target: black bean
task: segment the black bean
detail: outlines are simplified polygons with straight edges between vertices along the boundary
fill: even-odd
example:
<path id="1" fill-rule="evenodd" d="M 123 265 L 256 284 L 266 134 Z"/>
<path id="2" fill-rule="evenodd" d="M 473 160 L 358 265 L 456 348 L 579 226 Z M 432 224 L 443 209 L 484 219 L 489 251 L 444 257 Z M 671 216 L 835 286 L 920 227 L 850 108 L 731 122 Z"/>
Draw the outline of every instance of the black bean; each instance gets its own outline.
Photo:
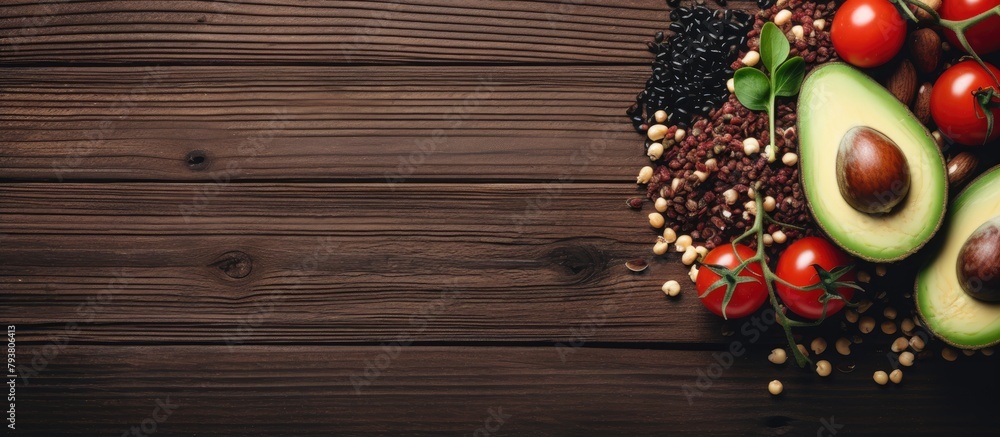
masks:
<path id="1" fill-rule="evenodd" d="M 642 120 L 652 120 L 652 114 L 657 110 L 667 110 L 669 124 L 687 125 L 691 117 L 709 112 L 728 98 L 728 91 L 725 87 L 726 78 L 733 76 L 730 65 L 746 41 L 747 26 L 753 26 L 752 16 L 740 10 L 713 10 L 699 6 L 691 8 L 679 7 L 679 2 L 670 14 L 672 22 L 668 28 L 674 34 L 669 36 L 658 32 L 646 47 L 656 55 L 651 68 L 652 72 L 646 83 L 645 92 L 637 96 L 638 110 L 634 110 L 636 117 L 645 116 Z"/>

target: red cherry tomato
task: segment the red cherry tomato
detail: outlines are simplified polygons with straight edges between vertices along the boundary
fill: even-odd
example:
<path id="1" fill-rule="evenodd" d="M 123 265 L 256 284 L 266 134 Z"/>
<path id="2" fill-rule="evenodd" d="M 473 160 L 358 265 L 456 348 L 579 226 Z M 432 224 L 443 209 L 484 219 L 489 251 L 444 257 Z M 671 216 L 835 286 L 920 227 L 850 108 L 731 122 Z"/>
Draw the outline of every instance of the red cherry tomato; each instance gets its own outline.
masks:
<path id="1" fill-rule="evenodd" d="M 731 318 L 738 318 L 747 316 L 759 309 L 768 298 L 768 293 L 762 279 L 762 271 L 758 263 L 752 263 L 740 272 L 740 277 L 755 278 L 756 282 L 747 282 L 738 284 L 727 306 L 724 317 Z M 749 259 L 755 255 L 755 251 L 747 246 L 743 245 L 736 245 L 737 252 L 733 251 L 732 245 L 727 244 L 718 247 L 709 252 L 702 262 L 709 265 L 717 265 L 732 269 L 740 264 L 741 260 Z M 708 295 L 700 298 L 703 305 L 717 315 L 723 316 L 722 305 L 726 292 L 726 285 L 714 288 Z M 696 283 L 696 287 L 700 297 L 708 290 L 710 286 L 721 278 L 704 265 L 699 271 Z"/>
<path id="2" fill-rule="evenodd" d="M 977 54 L 983 55 L 1000 50 L 1000 16 L 994 16 L 978 23 L 966 30 L 965 35 L 970 45 Z M 1000 0 L 945 0 L 938 12 L 943 19 L 955 21 L 967 19 L 1000 5 Z M 944 29 L 944 35 L 955 48 L 962 48 L 955 33 L 948 29 Z"/>
<path id="3" fill-rule="evenodd" d="M 775 273 L 780 278 L 795 286 L 806 287 L 818 284 L 820 280 L 818 273 L 813 266 L 817 265 L 829 272 L 839 267 L 852 264 L 852 260 L 848 255 L 825 239 L 818 237 L 806 237 L 797 241 L 785 249 L 779 259 Z M 814 320 L 819 319 L 823 313 L 823 305 L 819 298 L 824 294 L 824 290 L 802 291 L 794 290 L 777 281 L 774 288 L 784 304 L 797 315 Z M 842 309 L 846 302 L 842 300 L 833 299 L 828 301 L 826 309 L 827 316 L 833 315 Z M 853 288 L 841 287 L 836 290 L 846 299 L 852 299 L 854 292 Z M 853 269 L 840 277 L 837 281 L 854 281 L 855 275 Z"/>
<path id="4" fill-rule="evenodd" d="M 866 68 L 882 65 L 895 56 L 903 46 L 907 31 L 907 25 L 893 4 L 887 0 L 847 0 L 835 14 L 831 30 L 832 43 L 839 56 L 847 62 L 859 67 Z"/>
<path id="5" fill-rule="evenodd" d="M 1000 87 L 987 72 L 979 64 L 972 60 L 965 60 L 945 70 L 933 86 L 930 103 L 932 116 L 940 131 L 946 136 L 957 143 L 970 146 L 980 145 L 1000 137 L 1000 108 L 992 108 L 994 126 L 988 140 L 986 136 L 988 123 L 982 108 L 976 101 L 973 93 L 980 89 L 991 88 L 1000 91 Z M 988 68 L 1000 79 L 1000 72 L 997 68 L 987 64 Z"/>

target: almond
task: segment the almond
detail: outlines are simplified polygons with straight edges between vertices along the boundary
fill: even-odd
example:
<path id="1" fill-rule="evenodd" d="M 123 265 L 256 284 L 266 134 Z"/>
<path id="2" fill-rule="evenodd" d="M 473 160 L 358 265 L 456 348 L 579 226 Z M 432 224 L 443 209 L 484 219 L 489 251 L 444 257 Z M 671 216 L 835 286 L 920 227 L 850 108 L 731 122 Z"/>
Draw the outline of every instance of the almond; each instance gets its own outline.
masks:
<path id="1" fill-rule="evenodd" d="M 949 185 L 953 188 L 957 188 L 961 186 L 976 174 L 979 164 L 979 159 L 974 155 L 968 152 L 961 152 L 956 155 L 948 162 L 947 167 Z"/>
<path id="2" fill-rule="evenodd" d="M 909 60 L 904 59 L 888 79 L 885 87 L 901 102 L 909 108 L 915 96 L 917 83 L 917 73 L 915 68 Z"/>
<path id="3" fill-rule="evenodd" d="M 910 6 L 916 16 L 922 23 L 927 22 L 933 21 L 933 17 L 921 8 L 914 6 Z M 932 9 L 938 11 L 942 4 L 942 0 L 914 0 L 917 2 L 922 3 Z"/>
<path id="4" fill-rule="evenodd" d="M 942 53 L 941 37 L 932 29 L 928 28 L 924 28 L 913 32 L 909 38 L 909 49 L 913 62 L 918 70 L 923 73 L 931 73 L 936 69 L 940 60 Z"/>
<path id="5" fill-rule="evenodd" d="M 930 102 L 932 90 L 932 83 L 926 82 L 919 87 L 913 107 L 914 114 L 919 121 L 926 126 L 931 122 Z"/>

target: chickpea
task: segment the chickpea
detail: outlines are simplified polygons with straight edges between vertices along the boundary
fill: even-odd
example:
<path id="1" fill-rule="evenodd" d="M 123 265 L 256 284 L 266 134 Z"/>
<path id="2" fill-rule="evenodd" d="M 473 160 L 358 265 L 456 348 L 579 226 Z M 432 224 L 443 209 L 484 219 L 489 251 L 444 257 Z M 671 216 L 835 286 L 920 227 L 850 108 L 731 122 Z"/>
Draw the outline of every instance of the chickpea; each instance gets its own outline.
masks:
<path id="1" fill-rule="evenodd" d="M 665 219 L 663 215 L 659 213 L 652 213 L 648 215 L 650 227 L 651 226 L 658 229 L 661 228 L 665 225 Z"/>
<path id="2" fill-rule="evenodd" d="M 665 136 L 668 130 L 667 126 L 660 124 L 655 124 L 647 129 L 647 135 L 650 140 L 654 141 L 658 141 L 662 140 Z"/>
<path id="3" fill-rule="evenodd" d="M 692 245 L 693 241 L 692 237 L 689 235 L 680 235 L 677 239 L 675 244 L 680 247 L 684 249 Z"/>
<path id="4" fill-rule="evenodd" d="M 774 348 L 768 356 L 768 360 L 772 363 L 777 364 L 784 364 L 787 359 L 787 355 L 786 351 L 782 348 Z"/>
<path id="5" fill-rule="evenodd" d="M 789 22 L 792 18 L 792 12 L 787 9 L 783 9 L 777 13 L 774 18 L 774 23 L 780 27 Z"/>
<path id="6" fill-rule="evenodd" d="M 774 211 L 776 207 L 776 200 L 771 196 L 766 196 L 763 202 L 763 206 L 765 211 L 768 212 Z"/>
<path id="7" fill-rule="evenodd" d="M 906 337 L 898 337 L 891 345 L 891 351 L 897 353 L 901 352 L 906 349 L 910 345 Z"/>
<path id="8" fill-rule="evenodd" d="M 899 369 L 895 369 L 889 374 L 889 378 L 894 384 L 898 384 L 901 383 L 903 375 L 902 371 Z"/>
<path id="9" fill-rule="evenodd" d="M 662 285 L 661 289 L 667 296 L 674 297 L 678 296 L 680 294 L 681 288 L 679 284 L 676 280 L 669 280 Z"/>
<path id="10" fill-rule="evenodd" d="M 850 352 L 851 341 L 844 337 L 842 337 L 835 341 L 835 348 L 839 354 L 845 356 L 850 355 L 851 351 Z"/>
<path id="11" fill-rule="evenodd" d="M 907 335 L 911 335 L 915 327 L 915 324 L 912 319 L 908 318 L 904 318 L 901 323 L 901 330 Z"/>
<path id="12" fill-rule="evenodd" d="M 664 229 L 663 234 L 663 238 L 669 243 L 673 243 L 677 240 L 677 236 L 675 231 L 671 228 L 668 227 Z"/>
<path id="13" fill-rule="evenodd" d="M 888 374 L 884 371 L 879 370 L 873 373 L 873 379 L 877 384 L 882 385 L 886 385 L 889 380 Z"/>
<path id="14" fill-rule="evenodd" d="M 947 347 L 942 349 L 941 354 L 943 358 L 947 361 L 951 362 L 956 361 L 958 357 L 957 352 L 953 349 Z"/>
<path id="15" fill-rule="evenodd" d="M 824 377 L 829 376 L 832 371 L 832 366 L 830 362 L 826 360 L 819 360 L 816 364 L 816 372 L 819 376 Z"/>
<path id="16" fill-rule="evenodd" d="M 845 311 L 845 319 L 850 323 L 857 323 L 860 317 L 858 313 L 854 310 L 853 309 L 849 309 Z"/>
<path id="17" fill-rule="evenodd" d="M 768 385 L 768 390 L 771 394 L 776 396 L 782 393 L 783 389 L 782 383 L 778 380 L 772 380 Z"/>
<path id="18" fill-rule="evenodd" d="M 647 150 L 647 155 L 651 161 L 655 161 L 661 158 L 664 151 L 664 145 L 658 142 L 655 142 L 650 145 Z"/>
<path id="19" fill-rule="evenodd" d="M 823 353 L 827 348 L 828 345 L 825 339 L 821 337 L 814 339 L 811 343 L 810 347 L 814 354 L 818 355 Z"/>
<path id="20" fill-rule="evenodd" d="M 782 156 L 782 161 L 785 165 L 790 167 L 796 165 L 798 161 L 798 155 L 789 151 Z"/>
<path id="21" fill-rule="evenodd" d="M 669 245 L 663 237 L 658 237 L 656 242 L 653 247 L 653 253 L 656 255 L 663 255 L 667 252 Z"/>
<path id="22" fill-rule="evenodd" d="M 778 230 L 771 234 L 771 235 L 773 242 L 777 244 L 782 244 L 786 242 L 787 238 L 786 234 L 782 231 Z"/>
<path id="23" fill-rule="evenodd" d="M 644 166 L 640 171 L 637 177 L 637 184 L 644 184 L 648 183 L 652 176 L 654 171 L 652 167 L 648 166 Z"/>
<path id="24" fill-rule="evenodd" d="M 796 25 L 792 27 L 792 32 L 796 40 L 803 40 L 804 38 L 804 28 L 800 25 Z"/>
<path id="25" fill-rule="evenodd" d="M 875 270 L 876 276 L 881 277 L 885 276 L 887 273 L 887 266 L 883 264 L 878 264 L 880 265 L 876 265 Z"/>
<path id="26" fill-rule="evenodd" d="M 799 351 L 803 356 L 808 357 L 809 355 L 809 353 L 807 349 L 804 345 L 800 344 L 797 344 L 796 346 Z"/>
<path id="27" fill-rule="evenodd" d="M 908 351 L 904 351 L 899 355 L 898 360 L 900 365 L 907 367 L 909 367 L 913 365 L 915 358 L 914 354 Z"/>
<path id="28" fill-rule="evenodd" d="M 871 333 L 874 329 L 876 323 L 874 318 L 870 316 L 862 316 L 859 322 L 859 330 L 864 334 Z"/>
<path id="29" fill-rule="evenodd" d="M 897 316 L 898 315 L 896 310 L 892 307 L 886 307 L 883 311 L 883 316 L 890 320 L 895 320 Z"/>
<path id="30" fill-rule="evenodd" d="M 896 333 L 898 329 L 894 322 L 889 320 L 882 322 L 881 327 L 882 332 L 888 335 L 892 335 Z"/>
<path id="31" fill-rule="evenodd" d="M 733 189 L 729 189 L 722 193 L 726 203 L 726 204 L 730 205 L 735 204 L 738 198 L 738 193 Z"/>
<path id="32" fill-rule="evenodd" d="M 689 266 L 693 264 L 696 260 L 698 255 L 694 247 L 688 246 L 682 256 L 682 263 Z"/>
<path id="33" fill-rule="evenodd" d="M 662 213 L 666 212 L 668 207 L 668 203 L 667 199 L 663 197 L 658 197 L 654 203 L 654 209 L 658 212 Z"/>

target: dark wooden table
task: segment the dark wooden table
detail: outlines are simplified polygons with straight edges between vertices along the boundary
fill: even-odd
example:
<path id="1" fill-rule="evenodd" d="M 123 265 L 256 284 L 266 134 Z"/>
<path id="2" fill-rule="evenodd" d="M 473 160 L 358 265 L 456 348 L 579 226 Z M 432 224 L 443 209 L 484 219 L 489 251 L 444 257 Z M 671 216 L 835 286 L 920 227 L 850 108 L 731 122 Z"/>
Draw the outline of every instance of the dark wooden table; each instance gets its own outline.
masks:
<path id="1" fill-rule="evenodd" d="M 979 355 L 952 363 L 931 359 L 907 370 L 903 385 L 879 388 L 870 373 L 890 366 L 882 353 L 891 337 L 871 335 L 855 372 L 827 378 L 766 362 L 776 328 L 755 342 L 745 331 L 725 338 L 722 322 L 702 309 L 675 253 L 638 275 L 625 271 L 623 261 L 648 254 L 655 235 L 622 201 L 639 191 L 630 180 L 647 159 L 622 112 L 645 81 L 649 58 L 642 42 L 669 21 L 663 0 L 468 1 L 451 0 L 377 1 L 11 1 L 0 5 L 0 323 L 16 326 L 18 378 L 15 435 L 311 435 L 316 434 L 541 435 L 648 434 L 671 435 L 996 435 L 997 363 Z M 669 278 L 685 279 L 680 300 L 667 302 L 658 286 Z M 772 378 L 784 381 L 786 393 L 773 398 L 765 388 Z M 911 287 L 902 281 L 883 285 L 894 294 Z M 746 347 L 732 363 L 722 351 Z"/>

